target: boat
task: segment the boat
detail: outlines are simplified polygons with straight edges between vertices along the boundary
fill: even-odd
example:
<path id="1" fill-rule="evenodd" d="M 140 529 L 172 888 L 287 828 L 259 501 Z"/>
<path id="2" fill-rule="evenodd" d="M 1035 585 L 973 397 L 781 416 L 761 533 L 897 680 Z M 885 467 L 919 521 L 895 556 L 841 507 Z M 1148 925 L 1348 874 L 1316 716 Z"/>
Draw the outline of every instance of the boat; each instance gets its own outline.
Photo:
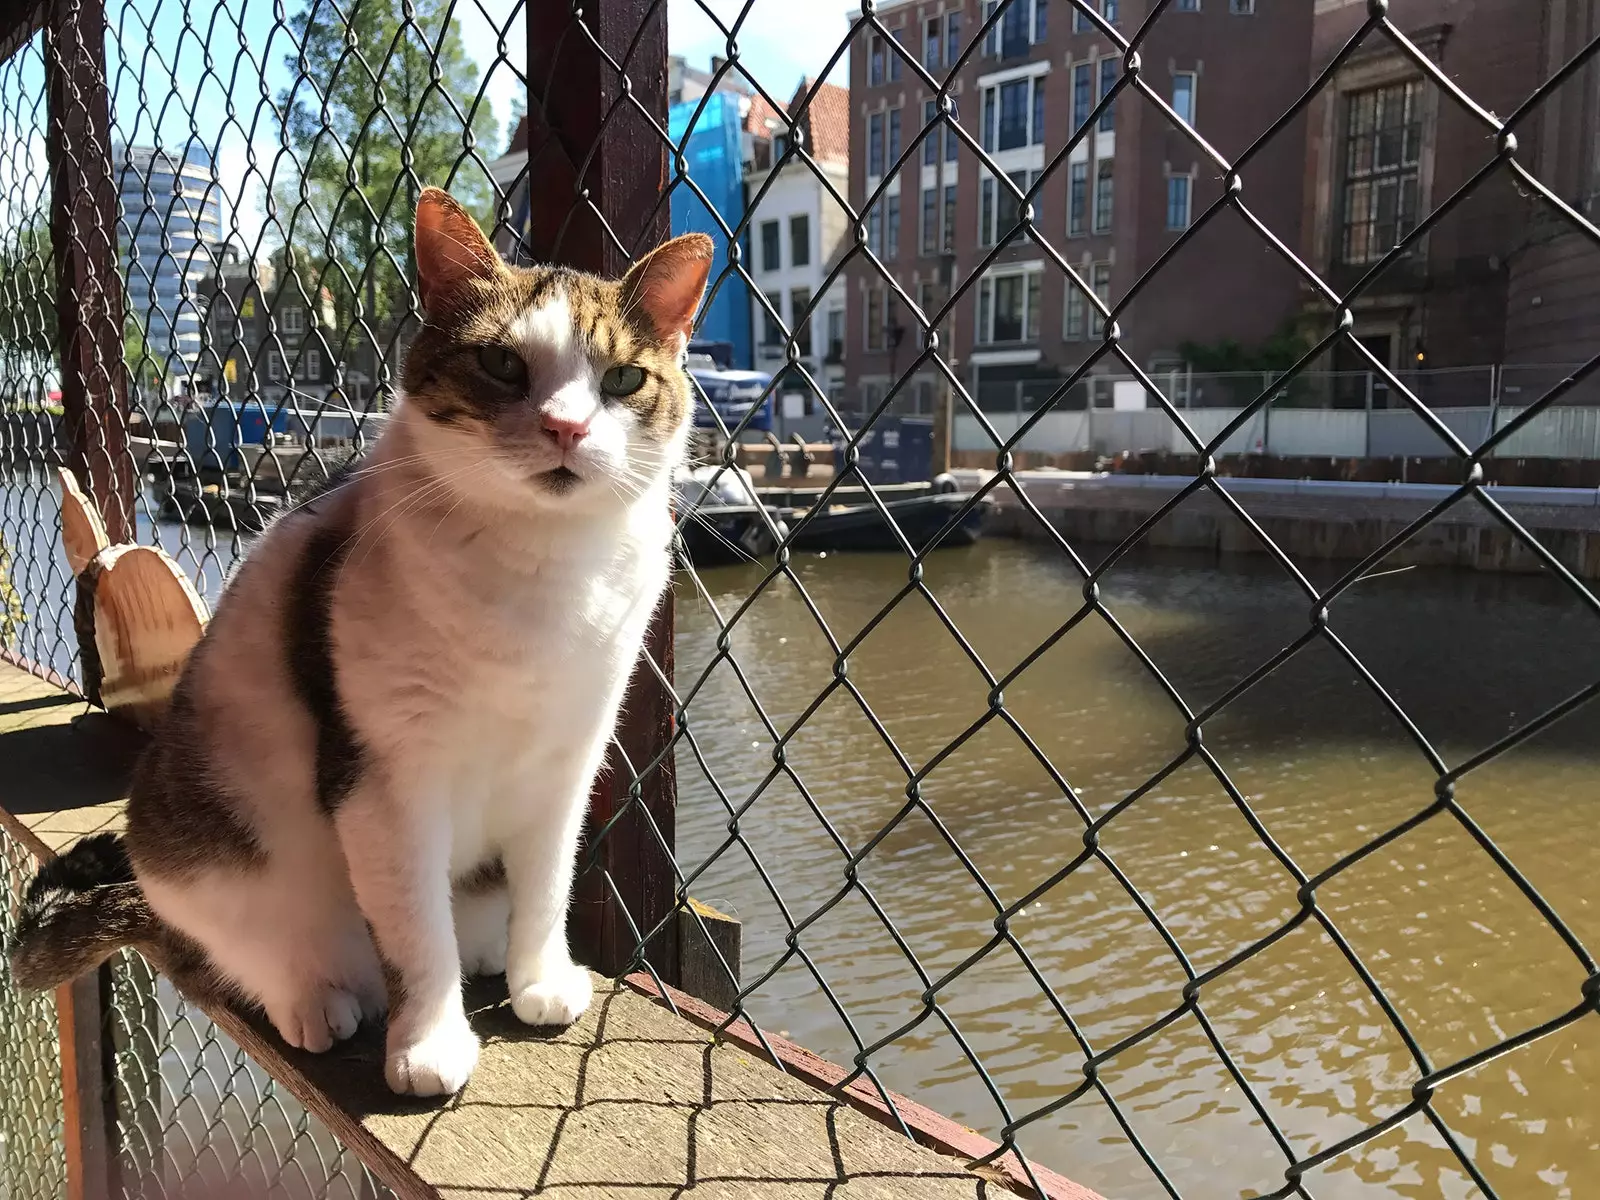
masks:
<path id="1" fill-rule="evenodd" d="M 687 556 L 698 568 L 769 556 L 780 543 L 800 552 L 896 552 L 908 543 L 914 552 L 971 545 L 981 537 L 993 502 L 986 496 L 973 504 L 971 494 L 960 491 L 948 476 L 929 482 L 879 485 L 873 489 L 877 504 L 863 487 L 838 488 L 827 494 L 824 489 L 757 488 L 741 470 L 741 479 L 713 493 L 689 494 L 679 485 L 680 533 Z M 698 468 L 696 473 L 708 479 L 717 468 Z M 900 536 L 883 518 L 887 512 Z M 723 468 L 725 477 L 738 468 Z"/>

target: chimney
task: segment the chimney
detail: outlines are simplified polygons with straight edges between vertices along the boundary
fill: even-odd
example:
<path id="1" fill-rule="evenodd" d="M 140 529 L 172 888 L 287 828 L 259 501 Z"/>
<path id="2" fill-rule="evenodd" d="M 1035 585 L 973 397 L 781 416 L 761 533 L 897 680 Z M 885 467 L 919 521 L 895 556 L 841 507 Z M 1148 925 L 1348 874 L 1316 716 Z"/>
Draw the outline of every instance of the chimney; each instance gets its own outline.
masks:
<path id="1" fill-rule="evenodd" d="M 728 60 L 724 56 L 713 55 L 711 59 L 711 71 L 713 75 L 720 71 Z"/>

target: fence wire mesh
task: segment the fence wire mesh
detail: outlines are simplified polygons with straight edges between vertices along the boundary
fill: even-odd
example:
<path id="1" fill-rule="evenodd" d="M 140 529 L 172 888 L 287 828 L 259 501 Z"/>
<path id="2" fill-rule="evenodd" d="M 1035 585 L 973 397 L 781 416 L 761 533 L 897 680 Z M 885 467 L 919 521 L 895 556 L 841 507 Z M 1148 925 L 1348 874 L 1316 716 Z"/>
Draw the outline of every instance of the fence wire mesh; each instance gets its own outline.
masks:
<path id="1" fill-rule="evenodd" d="M 398 361 L 418 312 L 406 225 L 422 185 L 450 185 L 513 256 L 637 255 L 680 213 L 720 242 L 707 313 L 724 306 L 764 329 L 765 393 L 836 438 L 838 471 L 784 526 L 761 514 L 773 552 L 741 567 L 681 566 L 675 645 L 658 645 L 640 684 L 672 713 L 671 736 L 627 755 L 579 865 L 586 885 L 613 900 L 634 969 L 672 975 L 660 951 L 690 894 L 737 910 L 745 952 L 730 1016 L 835 1057 L 879 1092 L 910 1091 L 994 1138 L 1037 1184 L 1036 1162 L 1119 1196 L 1578 1196 L 1595 1171 L 1596 970 L 1586 881 L 1519 868 L 1549 814 L 1517 791 L 1528 744 L 1593 718 L 1597 600 L 1574 566 L 1496 499 L 1484 466 L 1554 407 L 1578 398 L 1600 363 L 1520 375 L 1510 418 L 1460 422 L 1451 383 L 1396 366 L 1357 331 L 1368 305 L 1489 189 L 1510 188 L 1592 252 L 1600 229 L 1528 163 L 1545 106 L 1564 88 L 1588 88 L 1599 40 L 1581 42 L 1497 116 L 1444 70 L 1418 27 L 1373 1 L 1329 53 L 1246 127 L 1204 137 L 1161 67 L 1183 20 L 1254 19 L 1253 2 L 865 4 L 797 91 L 760 73 L 744 46 L 761 10 L 688 0 L 670 18 L 712 30 L 719 57 L 667 116 L 657 72 L 666 0 L 627 6 L 631 23 L 561 3 L 264 4 L 113 0 L 106 11 L 103 134 L 75 146 L 113 171 L 120 311 L 124 428 L 97 448 L 137 476 L 134 535 L 164 544 L 210 596 L 261 520 L 369 443 L 393 398 Z M 51 382 L 75 348 L 55 316 L 68 239 L 52 241 L 46 81 L 62 40 L 26 39 L 0 67 L 0 358 L 11 607 L 0 607 L 5 647 L 72 677 L 71 597 L 49 467 L 72 456 Z M 1331 573 L 1275 539 L 1216 465 L 1287 395 L 1344 376 L 1416 420 L 1455 473 L 1449 488 Z M 117 976 L 125 1156 L 181 1175 L 203 1161 L 359 1189 L 353 1163 L 133 960 Z M 1343 617 L 1396 622 L 1431 594 L 1365 588 L 1433 528 L 1472 508 L 1551 583 L 1535 616 L 1573 649 L 1531 708 L 1502 713 L 1468 665 L 1488 652 L 1358 637 Z M 1341 228 L 1337 270 L 1261 213 L 1285 142 L 1304 135 L 1345 72 L 1383 58 L 1427 122 L 1460 121 L 1480 148 L 1454 189 L 1406 188 L 1417 149 L 1393 130 L 1396 191 Z M 1212 303 L 1183 255 L 1221 232 L 1266 257 L 1303 303 L 1311 332 L 1281 363 L 1228 376 L 1225 420 L 1201 419 L 1139 338 L 1163 296 Z M 1018 473 L 1016 453 L 1117 381 L 1136 383 L 1189 477 L 1106 549 L 1063 536 Z M 1240 583 L 1257 607 L 1225 655 L 1145 602 L 1168 582 L 1141 555 L 1197 508 L 1228 524 L 1276 573 Z M 990 467 L 937 531 L 904 529 L 897 496 L 861 464 L 872 437 L 939 395 Z M 1098 233 L 1099 162 L 1154 125 L 1170 162 L 1192 159 L 1157 253 L 1080 253 L 1076 214 Z M 1345 706 L 1366 714 L 1327 767 L 1350 793 L 1308 814 L 1269 757 L 1300 754 L 1331 716 L 1295 707 L 1289 687 L 1338 678 Z M 975 510 L 1002 499 L 1047 549 L 1017 567 L 936 550 Z M 844 499 L 866 505 L 898 549 L 855 571 L 797 546 Z M 767 232 L 800 182 L 815 194 L 814 279 L 773 291 Z M 600 100 L 583 128 L 520 127 L 511 100 L 550 115 L 571 61 L 595 62 Z M 665 156 L 667 187 L 647 205 L 619 205 L 593 175 L 618 150 Z M 1077 342 L 1058 378 L 993 384 L 971 374 L 972 353 L 1034 349 Z M 1484 932 L 1424 976 L 1411 970 L 1434 932 L 1408 908 L 1436 878 L 1447 918 Z M 727 472 L 767 409 L 727 407 L 701 391 L 713 466 Z M 1097 709 L 1125 715 L 1138 751 L 1115 759 L 1072 732 Z M 1463 684 L 1469 741 L 1432 731 L 1443 702 L 1420 681 L 1434 671 Z M 1206 53 L 1245 73 L 1278 53 L 1236 25 Z M 735 105 L 732 191 L 695 140 Z M 163 1104 L 143 1101 L 156 1058 L 178 1072 Z M 550 35 L 538 74 L 524 56 L 530 22 Z M 1284 741 L 1261 736 L 1261 706 L 1280 706 Z M 1106 223 L 1132 213 L 1110 174 Z M 638 876 L 654 873 L 666 893 L 638 906 Z M 59 0 L 63 28 L 99 10 Z M 853 88 L 842 101 L 825 80 L 848 69 Z M 937 231 L 917 230 L 928 190 Z M 1011 571 L 985 591 L 971 571 Z"/>

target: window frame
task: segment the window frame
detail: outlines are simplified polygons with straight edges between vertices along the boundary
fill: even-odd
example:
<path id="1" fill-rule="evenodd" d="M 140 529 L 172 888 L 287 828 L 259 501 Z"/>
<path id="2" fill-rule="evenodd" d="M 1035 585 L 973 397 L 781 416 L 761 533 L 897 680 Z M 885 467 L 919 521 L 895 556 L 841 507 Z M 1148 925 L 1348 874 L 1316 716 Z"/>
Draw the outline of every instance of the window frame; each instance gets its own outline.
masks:
<path id="1" fill-rule="evenodd" d="M 1195 118 L 1197 99 L 1198 71 L 1192 70 L 1171 71 L 1170 108 L 1191 128 L 1197 127 Z M 1179 80 L 1187 80 L 1188 88 L 1187 113 L 1179 109 L 1178 102 Z"/>
<path id="2" fill-rule="evenodd" d="M 924 68 L 931 72 L 943 68 L 944 34 L 944 22 L 941 14 L 923 18 L 923 51 L 922 60 Z"/>
<path id="3" fill-rule="evenodd" d="M 811 243 L 809 213 L 796 213 L 790 215 L 788 219 L 790 266 L 797 268 L 811 266 Z M 797 240 L 796 235 L 797 225 L 804 235 Z"/>
<path id="4" fill-rule="evenodd" d="M 884 172 L 886 161 L 884 156 L 886 120 L 885 112 L 882 110 L 868 114 L 866 135 L 867 139 L 866 153 L 868 178 L 881 178 Z M 874 157 L 878 162 L 874 170 Z"/>
<path id="5" fill-rule="evenodd" d="M 280 310 L 277 316 L 277 324 L 280 332 L 286 336 L 297 337 L 303 335 L 305 328 L 305 310 L 298 305 L 289 305 Z"/>
<path id="6" fill-rule="evenodd" d="M 781 291 L 763 293 L 767 304 L 760 307 L 763 321 L 761 348 L 766 349 L 780 348 L 784 345 L 783 318 L 783 296 Z"/>
<path id="7" fill-rule="evenodd" d="M 1092 229 L 1095 234 L 1106 234 L 1112 232 L 1114 217 L 1115 193 L 1115 164 L 1113 159 L 1103 158 L 1095 161 L 1094 181 L 1092 205 Z M 1102 189 L 1102 181 L 1109 179 L 1109 186 Z"/>
<path id="8" fill-rule="evenodd" d="M 1091 229 L 1090 160 L 1084 160 L 1069 163 L 1067 207 L 1067 233 L 1069 238 L 1089 236 Z"/>
<path id="9" fill-rule="evenodd" d="M 1418 225 L 1423 209 L 1424 143 L 1427 121 L 1422 77 L 1411 75 L 1339 93 L 1338 134 L 1333 151 L 1338 174 L 1335 192 L 1333 260 L 1341 266 L 1356 267 L 1375 264 Z M 1396 125 L 1382 125 L 1376 109 L 1383 98 L 1397 92 L 1402 96 L 1402 121 Z M 1393 239 L 1384 239 L 1381 193 L 1386 186 L 1394 187 Z M 1384 137 L 1397 133 L 1400 140 L 1400 159 L 1393 167 L 1378 165 Z M 1372 97 L 1373 124 L 1358 133 L 1353 126 L 1359 100 Z M 1358 137 L 1370 140 L 1369 165 L 1353 172 Z M 1353 257 L 1354 231 L 1357 227 L 1363 228 L 1365 248 L 1361 257 Z M 1353 198 L 1360 189 L 1367 196 L 1362 217 L 1352 217 Z M 1409 224 L 1405 208 L 1408 185 L 1410 197 Z"/>
<path id="10" fill-rule="evenodd" d="M 806 285 L 789 288 L 789 297 L 791 334 L 798 356 L 803 359 L 811 357 L 813 343 L 810 318 L 802 319 L 802 315 L 812 301 L 812 289 Z"/>
<path id="11" fill-rule="evenodd" d="M 1167 175 L 1167 191 L 1165 219 L 1168 232 L 1181 232 L 1190 228 L 1193 221 L 1193 197 L 1195 177 L 1192 172 L 1175 172 L 1169 171 Z M 1176 224 L 1173 219 L 1174 207 L 1174 184 L 1182 184 L 1183 201 L 1182 224 Z"/>
<path id="12" fill-rule="evenodd" d="M 1043 262 L 1029 262 L 992 268 L 980 277 L 977 300 L 975 304 L 975 346 L 1002 347 L 1025 345 L 1039 342 L 1042 304 Z M 1021 280 L 1020 294 L 1022 310 L 1019 321 L 1020 333 L 1019 338 L 996 341 L 994 331 L 999 290 L 996 284 L 1014 279 Z"/>
<path id="13" fill-rule="evenodd" d="M 776 218 L 761 222 L 761 246 L 762 256 L 761 269 L 762 273 L 772 273 L 782 269 L 782 236 L 781 221 Z M 768 239 L 769 231 L 771 235 L 770 245 Z"/>
<path id="14" fill-rule="evenodd" d="M 1115 88 L 1120 75 L 1119 61 L 1117 57 L 1108 55 L 1097 59 L 1097 69 L 1098 83 L 1096 94 L 1097 107 Z M 1115 101 L 1113 100 L 1102 113 L 1097 124 L 1097 132 L 1103 133 L 1115 132 Z"/>

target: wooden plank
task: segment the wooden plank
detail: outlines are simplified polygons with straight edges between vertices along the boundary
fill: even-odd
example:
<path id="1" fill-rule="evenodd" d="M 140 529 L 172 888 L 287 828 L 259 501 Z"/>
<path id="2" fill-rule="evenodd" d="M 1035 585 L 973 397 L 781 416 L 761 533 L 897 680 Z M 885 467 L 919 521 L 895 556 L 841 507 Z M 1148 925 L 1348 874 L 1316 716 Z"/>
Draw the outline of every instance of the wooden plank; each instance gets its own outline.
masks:
<path id="1" fill-rule="evenodd" d="M 113 1062 L 105 1031 L 111 985 L 109 967 L 104 967 L 55 991 L 61 1061 L 63 1108 L 63 1135 L 67 1172 L 67 1200 L 96 1200 L 119 1193 L 114 1175 L 116 1132 L 115 1097 L 111 1086 Z"/>
<path id="2" fill-rule="evenodd" d="M 104 519 L 107 534 L 113 543 L 134 541 L 135 471 L 127 440 L 127 381 L 123 366 L 123 298 L 117 248 L 118 193 L 112 165 L 105 57 L 106 26 L 103 0 L 77 0 L 49 5 L 46 29 L 47 157 L 51 183 L 51 238 L 57 277 L 57 303 L 64 419 L 69 447 L 68 465 L 85 485 Z"/>
<path id="3" fill-rule="evenodd" d="M 636 254 L 657 244 L 670 234 L 670 212 L 662 197 L 666 174 L 666 147 L 640 107 L 666 128 L 666 6 L 654 0 L 598 0 L 577 12 L 563 4 L 533 4 L 527 14 L 530 144 L 530 248 L 536 257 L 607 275 L 621 275 Z M 660 673 L 641 662 L 630 684 L 607 767 L 593 792 L 584 845 L 597 848 L 595 868 L 579 874 L 569 932 L 579 960 L 610 976 L 626 970 L 638 946 L 634 931 L 661 930 L 645 951 L 649 960 L 670 982 L 678 978 L 676 882 L 671 853 L 675 843 L 676 780 L 670 756 L 645 774 L 638 794 L 649 819 L 629 806 L 630 763 L 642 769 L 670 742 L 676 724 L 672 697 L 659 678 L 672 679 L 673 597 L 669 589 L 652 619 L 644 648 Z M 600 51 L 626 66 L 629 99 L 613 112 L 623 93 L 623 80 Z"/>
<path id="4" fill-rule="evenodd" d="M 791 1075 L 850 1103 L 853 1108 L 897 1130 L 896 1112 L 920 1145 L 970 1161 L 985 1158 L 999 1148 L 998 1144 L 926 1106 L 890 1091 L 893 1113 L 871 1081 L 861 1077 L 844 1088 L 839 1086 L 851 1073 L 777 1034 L 762 1031 L 774 1054 L 770 1056 L 745 1017 L 729 1023 L 729 1014 L 674 987 L 660 988 L 646 972 L 628 975 L 623 982 L 644 996 L 665 1006 L 670 1002 L 683 1018 L 778 1066 Z M 1029 1164 L 1043 1191 L 1035 1190 L 1013 1152 L 994 1161 L 994 1181 L 1035 1200 L 1104 1200 L 1092 1191 L 1036 1163 Z"/>

